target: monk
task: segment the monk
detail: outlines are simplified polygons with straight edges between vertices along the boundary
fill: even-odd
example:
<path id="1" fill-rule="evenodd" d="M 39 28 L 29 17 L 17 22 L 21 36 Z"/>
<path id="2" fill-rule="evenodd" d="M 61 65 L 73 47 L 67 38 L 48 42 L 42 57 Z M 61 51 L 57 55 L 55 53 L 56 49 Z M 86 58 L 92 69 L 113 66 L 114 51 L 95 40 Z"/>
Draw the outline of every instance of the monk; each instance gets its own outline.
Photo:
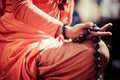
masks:
<path id="1" fill-rule="evenodd" d="M 90 31 L 90 33 L 84 41 L 80 43 L 74 43 L 72 40 L 77 37 L 78 37 L 83 34 L 85 28 L 93 28 L 91 27 L 95 24 L 93 22 L 89 22 L 77 24 L 71 28 L 70 25 L 72 21 L 72 17 L 74 4 L 74 0 L 2 0 L 6 2 L 4 2 L 4 14 L 1 16 L 0 21 L 0 80 L 93 80 L 97 79 L 95 77 L 96 71 L 94 67 L 95 66 L 93 52 L 94 54 L 94 44 L 92 40 L 91 39 L 92 36 L 99 36 L 103 37 L 113 35 L 111 34 L 113 33 L 105 31 L 113 24 L 109 23 L 105 25 L 106 26 L 101 27 L 99 31 L 95 32 L 94 31 Z M 99 46 L 100 56 L 100 60 L 101 60 L 99 72 L 101 76 L 103 74 L 107 64 L 109 60 L 109 51 L 105 43 L 101 40 L 100 39 Z M 68 23 L 65 25 L 63 24 Z"/>

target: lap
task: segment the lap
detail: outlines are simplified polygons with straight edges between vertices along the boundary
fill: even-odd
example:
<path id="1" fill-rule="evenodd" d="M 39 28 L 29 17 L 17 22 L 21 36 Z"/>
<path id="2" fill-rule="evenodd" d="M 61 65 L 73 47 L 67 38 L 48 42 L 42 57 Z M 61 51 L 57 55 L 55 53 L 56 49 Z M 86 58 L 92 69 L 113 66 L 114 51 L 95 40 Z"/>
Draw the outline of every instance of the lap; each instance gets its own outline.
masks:
<path id="1" fill-rule="evenodd" d="M 56 62 L 54 61 L 50 63 L 55 63 L 59 61 L 60 60 L 64 59 L 64 56 L 66 58 L 70 58 L 74 56 L 79 55 L 79 54 L 82 55 L 82 52 L 87 52 L 87 51 L 91 53 L 85 55 L 91 55 L 94 51 L 94 47 L 91 41 L 87 41 L 83 43 L 78 44 L 80 43 L 66 42 L 62 42 L 53 41 L 49 42 L 46 42 L 41 44 L 45 45 L 45 46 L 42 52 L 41 53 L 41 61 L 44 60 L 42 61 L 46 61 L 48 60 L 45 60 L 50 58 L 50 60 L 47 61 L 50 61 L 51 61 L 57 58 L 57 61 Z"/>
<path id="2" fill-rule="evenodd" d="M 93 57 L 94 49 L 94 45 L 92 41 L 88 40 L 82 43 L 65 42 L 60 42 L 54 41 L 56 42 L 50 42 L 49 45 L 51 45 L 44 48 L 46 49 L 42 51 L 41 55 L 39 71 L 40 71 L 40 75 L 42 75 L 46 74 L 45 76 L 47 77 L 56 75 L 60 76 L 62 73 L 65 74 L 69 77 L 66 77 L 66 79 L 68 78 L 72 78 L 76 76 L 77 75 L 82 75 L 84 77 L 83 80 L 85 77 L 89 77 L 89 78 L 93 76 L 95 71 L 94 68 L 94 55 Z M 103 42 L 102 41 L 98 44 L 100 44 L 100 49 L 99 49 L 101 53 L 101 70 L 102 72 L 107 64 L 107 61 L 109 57 L 109 52 L 107 48 Z M 69 74 L 68 76 L 67 74 L 71 72 L 72 70 L 72 74 Z M 65 77 L 63 74 L 62 77 Z M 93 74 L 90 73 L 94 72 L 93 73 Z M 63 71 L 60 70 L 65 70 Z M 55 72 L 57 71 L 58 73 Z M 84 74 L 85 73 L 87 74 Z M 82 80 L 82 77 L 81 78 Z"/>
<path id="3" fill-rule="evenodd" d="M 33 71 L 33 75 L 30 75 L 33 76 L 35 73 L 36 72 L 36 68 L 38 71 L 40 73 L 37 75 L 42 76 L 49 79 L 59 79 L 62 80 L 62 79 L 65 80 L 66 79 L 66 80 L 73 79 L 73 80 L 79 80 L 80 79 L 80 80 L 84 80 L 93 77 L 95 74 L 94 66 L 96 65 L 94 64 L 94 56 L 93 56 L 93 52 L 94 52 L 94 44 L 92 43 L 93 42 L 88 40 L 84 42 L 79 44 L 79 43 L 73 43 L 73 42 L 59 42 L 59 41 L 54 39 L 54 38 L 48 38 L 48 39 L 44 39 L 40 41 L 38 40 L 38 41 L 31 41 L 32 44 L 27 45 L 27 42 L 30 43 L 30 42 L 27 41 L 24 42 L 22 39 L 23 43 L 21 44 L 21 41 L 18 41 L 18 42 L 14 42 L 16 45 L 13 45 L 13 42 L 11 42 L 11 44 L 9 43 L 9 45 L 8 46 L 10 45 L 12 45 L 12 46 L 5 49 L 4 51 L 7 50 L 8 51 L 9 49 L 10 48 L 11 51 L 12 47 L 14 47 L 14 50 L 16 50 L 17 48 L 20 49 L 17 51 L 17 53 L 15 53 L 16 51 L 15 52 L 11 52 L 11 54 L 12 56 L 10 56 L 10 59 L 11 57 L 14 57 L 14 59 L 12 58 L 12 62 L 14 60 L 14 62 L 16 62 L 16 63 L 10 63 L 15 65 L 15 64 L 21 67 L 18 68 L 18 70 L 21 70 L 21 68 L 23 68 L 23 66 L 26 66 L 26 68 L 23 69 L 26 71 L 29 69 L 29 74 L 32 74 Z M 105 45 L 102 41 L 99 43 L 100 44 L 100 51 L 101 51 L 101 71 L 103 72 L 103 70 L 104 70 L 106 65 L 107 65 L 107 61 L 109 57 L 109 54 L 108 54 L 109 52 L 106 46 Z M 16 66 L 14 66 L 14 68 L 12 68 L 12 66 L 10 67 L 10 65 L 6 63 L 6 65 L 8 65 L 11 70 L 11 71 L 17 71 L 15 70 L 16 69 Z M 24 46 L 22 44 L 24 44 L 25 45 L 26 42 L 26 46 L 22 47 L 19 48 L 20 45 Z M 23 65 L 22 62 L 24 62 L 24 60 L 27 60 L 27 62 L 24 63 Z M 14 47 L 14 46 L 16 46 L 17 44 L 19 44 L 19 46 L 18 47 Z M 38 63 L 37 68 L 35 64 L 36 64 L 36 62 Z M 25 72 L 27 75 L 28 73 Z M 12 73 L 9 71 L 9 73 Z M 25 76 L 24 73 L 23 76 Z M 35 71 L 34 73 L 33 70 Z M 9 52 L 8 53 L 10 55 Z M 17 59 L 17 61 L 15 61 Z M 28 69 L 27 67 L 29 67 Z M 11 76 L 12 74 L 10 74 Z M 7 44 L 6 47 L 7 47 Z M 4 59 L 5 57 L 3 58 Z M 20 61 L 23 60 L 23 61 Z M 20 44 L 19 43 L 20 42 Z"/>

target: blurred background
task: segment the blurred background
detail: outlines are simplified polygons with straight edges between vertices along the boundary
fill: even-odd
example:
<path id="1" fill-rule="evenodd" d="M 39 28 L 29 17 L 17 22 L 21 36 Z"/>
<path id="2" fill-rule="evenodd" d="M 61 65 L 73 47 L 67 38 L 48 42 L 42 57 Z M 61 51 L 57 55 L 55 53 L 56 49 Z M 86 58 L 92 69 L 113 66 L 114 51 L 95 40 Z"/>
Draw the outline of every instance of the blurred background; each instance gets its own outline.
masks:
<path id="1" fill-rule="evenodd" d="M 108 47 L 110 52 L 110 60 L 105 71 L 104 76 L 104 80 L 120 80 L 120 54 L 119 56 L 120 52 L 120 46 L 119 48 L 120 42 L 120 38 L 119 40 L 120 36 L 120 0 L 75 0 L 74 12 L 73 17 L 73 21 L 71 25 L 72 26 L 73 26 L 78 23 L 89 22 L 93 22 L 99 26 L 100 27 L 101 27 L 107 23 L 109 23 L 109 22 L 113 24 L 113 26 L 107 30 L 110 31 L 114 34 L 112 36 L 106 37 L 101 38 L 104 40 Z"/>

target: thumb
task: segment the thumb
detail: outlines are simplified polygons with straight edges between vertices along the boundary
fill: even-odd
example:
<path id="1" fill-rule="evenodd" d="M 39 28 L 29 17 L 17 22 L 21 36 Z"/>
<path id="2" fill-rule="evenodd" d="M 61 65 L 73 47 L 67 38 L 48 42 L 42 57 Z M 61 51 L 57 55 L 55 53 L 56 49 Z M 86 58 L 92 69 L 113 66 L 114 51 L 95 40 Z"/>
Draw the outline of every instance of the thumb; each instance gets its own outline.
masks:
<path id="1" fill-rule="evenodd" d="M 92 22 L 86 22 L 88 23 L 83 23 L 79 26 L 82 26 L 80 27 L 84 29 L 85 28 L 93 28 L 91 27 L 95 24 Z"/>

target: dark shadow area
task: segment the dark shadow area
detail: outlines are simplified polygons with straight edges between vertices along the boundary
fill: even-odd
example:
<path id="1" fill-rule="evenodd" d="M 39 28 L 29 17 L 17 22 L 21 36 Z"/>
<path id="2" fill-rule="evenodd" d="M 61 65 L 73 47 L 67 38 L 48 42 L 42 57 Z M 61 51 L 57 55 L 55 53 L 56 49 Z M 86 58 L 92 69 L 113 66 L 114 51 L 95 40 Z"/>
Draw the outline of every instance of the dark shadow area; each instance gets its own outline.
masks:
<path id="1" fill-rule="evenodd" d="M 105 73 L 104 80 L 120 80 L 120 46 L 119 48 L 120 42 L 120 19 L 100 19 L 102 20 L 97 23 L 99 26 L 103 26 L 104 24 L 109 23 L 109 22 L 113 24 L 113 26 L 107 30 L 110 31 L 113 33 L 112 37 L 108 37 L 102 38 L 108 46 L 109 47 L 110 55 L 110 60 L 105 71 Z"/>
<path id="2" fill-rule="evenodd" d="M 95 12 L 95 14 L 98 14 L 100 11 L 101 15 L 98 15 L 99 17 L 100 18 L 95 20 L 97 21 L 94 21 L 94 17 L 96 16 L 93 16 L 94 14 L 93 15 L 89 15 L 89 13 L 86 14 L 86 13 L 89 9 L 88 8 L 90 7 L 92 8 L 89 8 L 93 10 L 89 11 L 89 12 L 93 11 L 94 12 L 95 7 L 91 5 L 92 3 L 93 1 L 91 0 L 92 1 L 91 3 L 89 2 L 85 2 L 89 0 L 87 0 L 75 0 L 77 5 L 75 5 L 75 10 L 73 16 L 73 20 L 72 27 L 75 24 L 84 22 L 88 22 L 92 20 L 88 18 L 93 18 L 93 21 L 91 22 L 93 22 L 99 26 L 100 27 L 101 27 L 108 23 L 112 23 L 113 25 L 112 27 L 107 30 L 107 31 L 111 31 L 113 35 L 108 37 L 102 37 L 103 41 L 105 42 L 109 49 L 110 53 L 110 59 L 108 64 L 105 70 L 104 76 L 104 80 L 120 80 L 120 46 L 119 48 L 120 42 L 120 1 L 118 0 L 96 0 L 96 4 L 95 3 L 94 1 L 94 3 L 96 6 L 97 3 L 98 7 L 97 5 L 98 12 Z M 83 11 L 86 15 L 83 14 L 82 15 L 80 11 Z M 82 6 L 76 6 L 78 5 L 84 5 Z M 85 16 L 86 18 L 82 17 Z M 88 16 L 92 16 L 93 17 L 90 17 Z M 87 3 L 88 5 L 85 4 Z M 86 7 L 87 5 L 87 8 L 85 8 Z M 84 3 L 82 2 L 84 1 Z M 81 9 L 83 10 L 80 10 Z"/>

